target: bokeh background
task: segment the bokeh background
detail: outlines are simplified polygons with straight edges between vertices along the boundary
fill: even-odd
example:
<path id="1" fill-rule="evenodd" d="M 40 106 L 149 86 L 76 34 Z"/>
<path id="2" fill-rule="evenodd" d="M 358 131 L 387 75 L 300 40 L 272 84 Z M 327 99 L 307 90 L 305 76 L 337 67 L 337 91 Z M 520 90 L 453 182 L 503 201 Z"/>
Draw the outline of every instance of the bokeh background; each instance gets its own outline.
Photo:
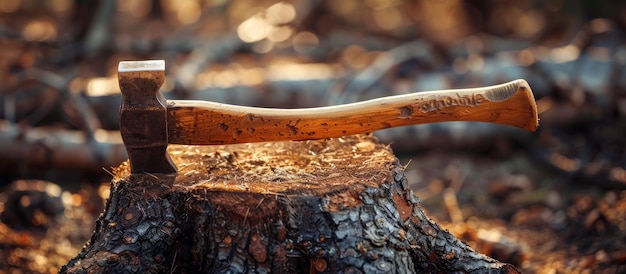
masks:
<path id="1" fill-rule="evenodd" d="M 118 131 L 119 88 L 117 82 L 117 63 L 122 60 L 165 59 L 167 76 L 162 91 L 169 99 L 197 99 L 251 106 L 294 108 L 333 105 L 410 92 L 492 85 L 520 78 L 528 80 L 536 96 L 540 113 L 540 129 L 534 134 L 510 127 L 478 123 L 444 123 L 386 130 L 375 133 L 382 142 L 389 143 L 405 165 L 410 185 L 431 217 L 482 253 L 513 264 L 526 273 L 616 273 L 626 271 L 626 1 L 611 0 L 529 0 L 513 1 L 491 0 L 365 0 L 319 1 L 233 0 L 1 0 L 0 5 L 0 243 L 0 273 L 55 272 L 79 251 L 89 238 L 108 192 L 111 168 L 127 159 Z"/>

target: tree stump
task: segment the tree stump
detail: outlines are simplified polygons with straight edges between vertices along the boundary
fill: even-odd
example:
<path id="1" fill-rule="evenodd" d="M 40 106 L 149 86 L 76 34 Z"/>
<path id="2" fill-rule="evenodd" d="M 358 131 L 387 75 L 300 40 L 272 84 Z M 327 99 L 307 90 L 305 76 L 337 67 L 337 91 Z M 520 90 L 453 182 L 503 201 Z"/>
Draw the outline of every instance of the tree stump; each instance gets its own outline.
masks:
<path id="1" fill-rule="evenodd" d="M 461 272 L 518 273 L 515 268 L 478 253 L 430 220 L 419 207 L 419 202 L 409 188 L 402 167 L 388 146 L 382 145 L 371 136 L 351 136 L 343 138 L 313 141 L 261 143 L 224 146 L 170 146 L 169 152 L 179 169 L 178 175 L 130 174 L 127 164 L 116 169 L 105 211 L 99 219 L 92 238 L 79 255 L 61 269 L 60 273 L 100 273 L 123 272 L 160 273 L 370 273 Z"/>

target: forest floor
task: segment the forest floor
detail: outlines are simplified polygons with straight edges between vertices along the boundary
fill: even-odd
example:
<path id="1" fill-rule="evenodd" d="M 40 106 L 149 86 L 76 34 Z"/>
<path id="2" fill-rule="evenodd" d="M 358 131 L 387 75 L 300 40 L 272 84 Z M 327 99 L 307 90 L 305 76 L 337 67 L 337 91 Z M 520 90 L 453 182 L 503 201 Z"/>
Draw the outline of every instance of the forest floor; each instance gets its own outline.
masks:
<path id="1" fill-rule="evenodd" d="M 626 270 L 626 244 L 623 240 L 626 236 L 626 191 L 610 190 L 591 184 L 559 179 L 559 173 L 533 162 L 522 152 L 498 158 L 466 153 L 430 152 L 423 155 L 413 155 L 407 170 L 407 176 L 428 215 L 445 228 L 477 250 L 499 260 L 512 263 L 525 273 L 620 273 Z"/>

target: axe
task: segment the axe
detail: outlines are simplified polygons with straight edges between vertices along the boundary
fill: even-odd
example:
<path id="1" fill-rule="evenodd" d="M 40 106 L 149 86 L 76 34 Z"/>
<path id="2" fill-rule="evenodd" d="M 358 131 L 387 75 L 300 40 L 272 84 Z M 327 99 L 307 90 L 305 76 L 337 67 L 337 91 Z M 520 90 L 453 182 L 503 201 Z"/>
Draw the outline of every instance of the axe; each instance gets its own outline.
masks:
<path id="1" fill-rule="evenodd" d="M 165 65 L 163 60 L 125 61 L 119 63 L 118 69 L 119 83 L 122 94 L 122 102 L 120 110 L 120 130 L 130 161 L 131 173 L 177 173 L 176 168 L 166 151 L 168 144 L 201 145 L 220 145 L 253 142 L 323 139 L 371 132 L 382 129 L 409 125 L 453 121 L 465 121 L 488 122 L 513 126 L 532 131 L 538 127 L 537 109 L 531 89 L 525 80 L 517 80 L 499 85 L 479 88 L 444 90 L 406 94 L 335 106 L 298 109 L 273 109 L 231 105 L 206 101 L 182 100 L 167 100 L 158 92 L 165 78 Z"/>

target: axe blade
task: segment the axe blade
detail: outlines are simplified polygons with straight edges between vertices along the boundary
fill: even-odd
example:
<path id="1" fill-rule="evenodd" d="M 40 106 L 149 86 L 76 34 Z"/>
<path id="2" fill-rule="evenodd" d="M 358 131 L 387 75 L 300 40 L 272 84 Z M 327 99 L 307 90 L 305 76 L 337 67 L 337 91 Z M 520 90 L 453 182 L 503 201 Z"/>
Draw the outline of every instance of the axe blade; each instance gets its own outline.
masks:
<path id="1" fill-rule="evenodd" d="M 176 173 L 176 168 L 166 151 L 168 143 L 167 134 L 167 109 L 159 99 L 159 90 L 164 81 L 164 73 L 165 65 L 163 60 L 150 60 L 148 61 L 124 61 L 119 63 L 118 70 L 119 84 L 122 94 L 122 103 L 120 109 L 120 130 L 130 161 L 131 173 L 137 174 L 144 173 Z"/>

